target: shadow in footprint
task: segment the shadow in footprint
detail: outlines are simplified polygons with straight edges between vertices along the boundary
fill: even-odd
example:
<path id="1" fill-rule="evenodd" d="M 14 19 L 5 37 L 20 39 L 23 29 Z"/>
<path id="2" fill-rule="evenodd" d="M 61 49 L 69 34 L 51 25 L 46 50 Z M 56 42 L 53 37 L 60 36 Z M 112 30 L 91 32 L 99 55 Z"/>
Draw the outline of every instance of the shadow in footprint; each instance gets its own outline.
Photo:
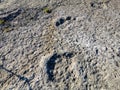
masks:
<path id="1" fill-rule="evenodd" d="M 56 53 L 51 56 L 46 64 L 47 72 L 48 76 L 48 80 L 53 81 L 55 80 L 53 71 L 54 71 L 56 63 L 55 61 L 59 59 L 60 61 L 62 57 L 67 58 L 65 59 L 69 59 L 73 57 L 74 55 L 74 53 L 73 53 L 66 52 L 62 54 L 58 54 Z"/>
<path id="2" fill-rule="evenodd" d="M 47 63 L 47 69 L 48 79 L 51 81 L 55 80 L 54 79 L 53 71 L 55 66 L 55 61 L 56 59 L 61 57 L 62 56 L 58 55 L 55 53 L 49 60 Z"/>

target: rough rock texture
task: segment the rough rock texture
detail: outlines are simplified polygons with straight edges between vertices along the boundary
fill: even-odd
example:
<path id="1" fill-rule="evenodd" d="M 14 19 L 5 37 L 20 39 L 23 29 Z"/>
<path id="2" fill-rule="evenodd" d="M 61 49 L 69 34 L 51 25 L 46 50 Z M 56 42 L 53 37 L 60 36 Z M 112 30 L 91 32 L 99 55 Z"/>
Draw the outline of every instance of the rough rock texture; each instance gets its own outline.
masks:
<path id="1" fill-rule="evenodd" d="M 120 0 L 21 0 L 1 0 L 0 3 L 0 65 L 0 90 L 119 90 L 120 88 Z M 44 12 L 47 7 L 51 11 L 50 13 Z"/>

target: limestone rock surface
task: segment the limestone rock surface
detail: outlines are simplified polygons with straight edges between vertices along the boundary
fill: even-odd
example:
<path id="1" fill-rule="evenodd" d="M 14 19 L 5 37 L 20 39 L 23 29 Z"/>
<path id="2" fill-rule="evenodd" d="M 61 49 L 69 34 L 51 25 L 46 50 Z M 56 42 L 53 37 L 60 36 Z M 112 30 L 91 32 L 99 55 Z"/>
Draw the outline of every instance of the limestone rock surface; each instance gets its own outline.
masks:
<path id="1" fill-rule="evenodd" d="M 119 90 L 120 88 L 120 0 L 0 0 L 0 90 Z"/>

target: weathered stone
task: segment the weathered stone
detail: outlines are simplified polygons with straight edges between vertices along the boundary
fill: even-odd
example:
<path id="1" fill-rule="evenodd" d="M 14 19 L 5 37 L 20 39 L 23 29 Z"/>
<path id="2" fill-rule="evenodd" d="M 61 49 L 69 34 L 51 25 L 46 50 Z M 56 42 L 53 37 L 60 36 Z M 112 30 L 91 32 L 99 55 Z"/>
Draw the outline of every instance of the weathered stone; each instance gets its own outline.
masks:
<path id="1" fill-rule="evenodd" d="M 119 81 L 120 83 L 120 47 L 120 29 L 119 25 L 120 21 L 120 4 L 119 0 L 58 0 L 5 0 L 0 3 L 0 18 L 4 18 L 6 22 L 0 28 L 0 89 L 3 90 L 10 90 L 8 89 L 17 90 L 70 90 L 119 90 L 120 88 Z M 51 13 L 47 14 L 43 12 L 43 8 L 47 6 L 53 11 Z M 12 29 L 8 32 L 1 32 L 7 28 L 7 30 Z"/>

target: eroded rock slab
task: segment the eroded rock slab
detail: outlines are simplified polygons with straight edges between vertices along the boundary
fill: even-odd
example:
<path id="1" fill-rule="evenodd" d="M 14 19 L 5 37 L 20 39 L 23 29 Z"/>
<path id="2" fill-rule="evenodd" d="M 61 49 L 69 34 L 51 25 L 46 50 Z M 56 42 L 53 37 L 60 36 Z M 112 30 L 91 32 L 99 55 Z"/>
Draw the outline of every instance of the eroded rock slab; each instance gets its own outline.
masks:
<path id="1" fill-rule="evenodd" d="M 0 86 L 1 90 L 119 90 L 120 86 L 119 81 L 120 83 L 120 21 L 120 0 L 58 0 L 60 1 L 52 0 L 16 0 L 4 0 L 0 2 L 0 65 Z M 47 13 L 50 9 L 51 13 Z"/>

